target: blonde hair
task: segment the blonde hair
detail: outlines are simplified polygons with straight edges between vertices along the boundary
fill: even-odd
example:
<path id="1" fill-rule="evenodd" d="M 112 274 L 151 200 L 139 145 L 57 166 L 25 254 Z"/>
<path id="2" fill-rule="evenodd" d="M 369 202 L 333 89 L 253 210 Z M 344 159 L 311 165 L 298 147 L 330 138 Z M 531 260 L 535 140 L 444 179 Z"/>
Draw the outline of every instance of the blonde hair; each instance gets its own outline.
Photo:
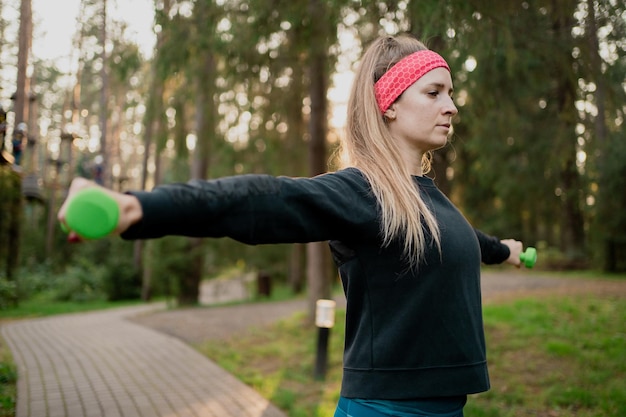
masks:
<path id="1" fill-rule="evenodd" d="M 364 54 L 349 97 L 346 138 L 341 145 L 341 164 L 358 168 L 366 177 L 380 206 L 381 214 L 381 234 L 385 247 L 397 239 L 403 240 L 403 252 L 410 267 L 416 267 L 423 260 L 427 241 L 427 231 L 440 250 L 440 234 L 436 220 L 422 199 L 409 167 L 403 161 L 398 143 L 391 135 L 384 118 L 381 114 L 375 98 L 374 84 L 387 70 L 404 57 L 417 51 L 427 49 L 425 45 L 415 39 L 408 36 L 380 38 L 373 42 Z M 422 158 L 422 167 L 424 174 L 430 170 L 430 152 Z"/>

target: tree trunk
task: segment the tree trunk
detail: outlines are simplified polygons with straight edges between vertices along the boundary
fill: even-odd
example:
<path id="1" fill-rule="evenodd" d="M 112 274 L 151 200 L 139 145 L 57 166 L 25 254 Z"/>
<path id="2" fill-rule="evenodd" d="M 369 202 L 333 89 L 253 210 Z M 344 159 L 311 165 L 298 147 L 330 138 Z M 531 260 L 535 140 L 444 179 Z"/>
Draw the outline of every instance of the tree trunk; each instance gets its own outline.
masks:
<path id="1" fill-rule="evenodd" d="M 6 44 L 5 37 L 5 33 L 6 23 L 4 19 L 0 17 L 0 56 L 2 56 L 2 52 L 4 51 L 4 45 Z M 5 5 L 3 0 L 0 0 L 0 16 L 2 16 Z M 1 59 L 0 62 L 0 73 L 3 73 L 3 63 Z M 0 149 L 3 148 L 3 144 L 0 144 Z"/>
<path id="2" fill-rule="evenodd" d="M 576 164 L 576 151 L 575 132 L 578 119 L 575 105 L 577 85 L 570 77 L 559 77 L 555 92 L 558 109 L 558 123 L 560 127 L 556 140 L 562 153 L 562 162 L 560 176 L 563 192 L 561 203 L 561 228 L 562 248 L 568 260 L 573 262 L 581 259 L 584 255 L 585 234 L 584 229 L 584 219 L 582 211 L 582 205 L 583 197 L 580 192 L 582 188 L 581 177 Z M 570 29 L 575 23 L 571 15 L 565 13 L 554 15 L 552 25 L 557 41 L 561 41 L 563 45 L 567 45 L 570 39 Z M 571 54 L 565 49 L 562 62 L 563 68 L 571 68 L 573 64 Z M 563 10 L 572 10 L 569 7 Z"/>
<path id="3" fill-rule="evenodd" d="M 149 172 L 148 168 L 151 154 L 154 154 L 155 165 L 158 161 L 158 151 L 156 146 L 153 146 L 155 133 L 161 128 L 160 122 L 161 118 L 164 82 L 158 78 L 158 72 L 156 67 L 157 59 L 155 58 L 152 64 L 151 71 L 151 85 L 145 118 L 144 145 L 144 153 L 142 162 L 140 190 L 147 190 Z M 134 254 L 134 265 L 140 271 L 142 278 L 142 288 L 141 299 L 148 302 L 152 296 L 152 272 L 149 262 L 144 262 L 144 252 L 149 250 L 142 240 L 135 241 Z M 157 54 L 162 47 L 164 42 L 163 33 L 162 31 L 157 34 L 156 47 Z M 163 12 L 168 15 L 170 8 L 170 2 L 168 0 L 163 2 Z M 152 182 L 156 185 L 158 182 L 155 175 Z"/>
<path id="4" fill-rule="evenodd" d="M 600 49 L 598 38 L 594 0 L 587 0 L 588 15 L 586 20 L 587 24 L 585 32 L 590 53 L 590 66 L 596 88 L 594 95 L 597 114 L 594 120 L 594 132 L 596 144 L 596 165 L 598 169 L 598 183 L 600 187 L 597 204 L 597 219 L 603 219 L 613 215 L 610 202 L 612 191 L 606 190 L 608 165 L 606 155 L 609 150 L 606 117 L 606 96 L 607 92 L 606 79 L 602 72 L 602 59 L 599 53 Z M 602 224 L 598 224 L 599 238 L 606 249 L 602 253 L 601 266 L 606 271 L 614 273 L 617 269 L 617 261 L 615 243 L 611 236 L 615 231 L 609 230 Z"/>
<path id="5" fill-rule="evenodd" d="M 211 51 L 207 50 L 204 53 L 204 58 L 197 75 L 197 82 L 196 123 L 197 141 L 192 160 L 191 179 L 204 179 L 208 178 L 211 145 L 216 129 L 216 122 L 217 116 L 215 112 L 217 107 L 213 101 L 215 88 L 214 83 L 216 71 L 216 64 Z M 180 277 L 179 305 L 197 304 L 200 284 L 204 274 L 204 240 L 197 238 L 189 238 L 189 251 L 191 258 L 190 267 L 186 276 Z"/>
<path id="6" fill-rule="evenodd" d="M 198 304 L 200 283 L 202 278 L 204 267 L 203 239 L 197 238 L 189 238 L 187 245 L 187 252 L 190 261 L 185 271 L 178 277 L 179 289 L 178 297 L 177 301 L 179 306 L 188 306 Z"/>
<path id="7" fill-rule="evenodd" d="M 28 61 L 32 44 L 32 13 L 31 0 L 22 0 L 20 8 L 20 20 L 18 45 L 19 43 L 17 70 L 17 84 L 14 99 L 15 127 L 28 120 L 28 98 L 30 91 L 30 81 L 27 75 Z"/>
<path id="8" fill-rule="evenodd" d="M 291 105 L 286 110 L 289 129 L 285 145 L 285 159 L 288 165 L 288 175 L 297 176 L 303 176 L 307 174 L 307 170 L 300 157 L 293 157 L 296 155 L 304 155 L 304 143 L 303 138 L 306 133 L 306 127 L 301 106 Z M 299 244 L 293 244 L 289 253 L 288 266 L 288 281 L 292 290 L 295 294 L 299 294 L 304 291 L 306 274 L 304 262 L 306 258 L 305 245 Z M 301 103 L 305 94 L 303 82 L 305 78 L 305 74 L 303 66 L 299 59 L 299 54 L 296 53 L 291 64 L 293 71 L 291 86 L 287 92 L 288 96 L 285 98 L 285 102 L 294 103 Z M 296 44 L 299 33 L 290 30 L 289 34 L 291 43 Z"/>
<path id="9" fill-rule="evenodd" d="M 95 180 L 108 188 L 111 185 L 109 171 L 109 159 L 107 139 L 108 119 L 108 85 L 109 83 L 107 69 L 107 54 L 106 50 L 107 34 L 107 0 L 102 0 L 102 19 L 100 31 L 100 41 L 102 50 L 101 55 L 102 66 L 100 72 L 101 77 L 100 106 L 100 128 L 101 132 L 100 143 L 100 151 L 102 158 L 100 169 L 100 177 Z"/>
<path id="10" fill-rule="evenodd" d="M 147 301 L 151 299 L 153 290 L 152 287 L 152 264 L 151 260 L 155 253 L 153 243 L 151 242 L 146 242 L 146 245 L 142 244 L 138 250 L 142 250 L 140 255 L 141 259 L 137 262 L 140 262 L 142 266 L 142 300 Z M 155 158 L 154 156 L 155 165 L 154 180 L 155 184 L 160 184 L 161 159 L 158 151 L 155 146 Z M 169 284 L 165 294 L 170 296 L 169 289 Z M 148 259 L 144 263 L 144 258 Z"/>
<path id="11" fill-rule="evenodd" d="M 584 221 L 581 205 L 582 198 L 580 194 L 581 184 L 580 178 L 574 157 L 566 160 L 564 168 L 561 172 L 561 176 L 564 192 L 564 197 L 562 201 L 562 218 L 561 222 L 562 232 L 562 247 L 567 259 L 572 262 L 578 261 L 584 257 L 584 244 L 585 240 Z"/>
<path id="12" fill-rule="evenodd" d="M 22 205 L 21 186 L 22 179 L 19 174 L 11 170 L 7 170 L 9 174 L 9 179 L 10 195 L 3 198 L 8 198 L 9 204 L 7 239 L 7 253 L 6 276 L 9 281 L 15 281 L 17 286 L 19 286 L 18 278 L 15 272 L 19 263 L 21 226 L 23 211 Z M 15 305 L 17 305 L 17 298 L 15 298 Z"/>
<path id="13" fill-rule="evenodd" d="M 311 108 L 309 127 L 309 175 L 314 176 L 326 172 L 327 99 L 327 84 L 328 76 L 327 72 L 326 35 L 322 27 L 325 17 L 323 1 L 317 0 L 309 0 L 309 6 L 312 28 L 311 32 L 313 36 L 309 67 Z M 309 243 L 307 249 L 307 279 L 309 290 L 309 320 L 314 321 L 316 300 L 320 299 L 329 298 L 331 294 L 331 288 L 326 259 L 329 255 L 327 244 L 323 242 Z"/>
<path id="14" fill-rule="evenodd" d="M 28 121 L 28 117 L 30 89 L 30 80 L 27 74 L 28 61 L 32 44 L 32 9 L 31 0 L 21 0 L 20 12 L 19 39 L 17 83 L 15 94 L 14 110 L 15 114 L 14 129 L 21 123 Z M 19 255 L 22 206 L 21 187 L 22 177 L 11 171 L 10 175 L 12 187 L 10 197 L 10 208 L 8 228 L 8 254 L 6 274 L 9 280 L 18 280 L 14 273 L 17 267 Z M 28 135 L 28 130 L 23 132 L 24 137 L 18 138 L 14 130 L 14 139 L 21 140 L 21 147 L 24 148 Z"/>
<path id="15" fill-rule="evenodd" d="M 300 294 L 304 289 L 304 278 L 305 276 L 303 268 L 303 260 L 305 253 L 305 245 L 299 244 L 292 244 L 288 264 L 288 281 L 292 291 L 296 294 Z"/>

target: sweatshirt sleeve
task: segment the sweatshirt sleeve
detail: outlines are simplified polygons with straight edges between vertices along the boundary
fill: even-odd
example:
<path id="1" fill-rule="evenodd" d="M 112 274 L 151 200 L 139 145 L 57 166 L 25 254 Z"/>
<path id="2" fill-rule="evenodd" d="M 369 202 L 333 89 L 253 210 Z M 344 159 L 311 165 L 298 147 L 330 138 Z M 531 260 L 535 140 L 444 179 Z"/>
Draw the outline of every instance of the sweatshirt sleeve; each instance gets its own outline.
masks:
<path id="1" fill-rule="evenodd" d="M 300 243 L 343 238 L 358 230 L 359 226 L 370 224 L 376 215 L 376 206 L 369 194 L 367 184 L 358 171 L 346 170 L 310 178 L 274 177 L 267 175 L 243 175 L 204 181 L 194 180 L 184 184 L 162 185 L 149 192 L 130 192 L 140 200 L 143 213 L 143 219 L 123 233 L 122 239 L 143 239 L 174 235 L 194 237 L 229 237 L 248 244 L 279 243 Z"/>
<path id="2" fill-rule="evenodd" d="M 477 229 L 474 229 L 480 245 L 482 262 L 486 264 L 497 264 L 506 261 L 510 255 L 510 251 L 508 247 L 500 242 L 500 240 L 496 237 L 488 235 Z"/>

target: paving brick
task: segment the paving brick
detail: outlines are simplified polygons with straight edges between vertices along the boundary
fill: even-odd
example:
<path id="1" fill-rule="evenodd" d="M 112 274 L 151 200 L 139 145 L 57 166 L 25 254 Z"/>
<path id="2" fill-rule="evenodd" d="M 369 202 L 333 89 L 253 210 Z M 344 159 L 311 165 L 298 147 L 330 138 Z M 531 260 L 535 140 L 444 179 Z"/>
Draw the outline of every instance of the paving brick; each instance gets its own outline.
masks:
<path id="1" fill-rule="evenodd" d="M 127 317 L 159 308 L 149 305 L 88 313 L 66 315 L 14 322 L 3 326 L 1 331 L 11 350 L 18 368 L 18 393 L 16 417 L 162 417 L 242 417 L 287 417 L 256 392 L 178 339 L 128 321 Z"/>

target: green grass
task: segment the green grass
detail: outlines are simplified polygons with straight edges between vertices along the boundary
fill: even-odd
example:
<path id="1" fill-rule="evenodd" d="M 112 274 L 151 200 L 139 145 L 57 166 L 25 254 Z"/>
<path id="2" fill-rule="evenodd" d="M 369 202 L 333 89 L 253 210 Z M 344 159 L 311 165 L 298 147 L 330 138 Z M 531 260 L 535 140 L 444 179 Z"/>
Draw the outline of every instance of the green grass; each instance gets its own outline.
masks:
<path id="1" fill-rule="evenodd" d="M 546 297 L 539 299 L 525 299 L 503 304 L 485 306 L 484 312 L 492 388 L 489 392 L 470 397 L 465 414 L 469 417 L 522 417 L 531 416 L 626 417 L 626 298 L 617 296 L 596 296 L 588 294 L 568 297 Z M 339 394 L 343 337 L 343 326 L 339 325 L 332 329 L 329 366 L 326 381 L 316 381 L 313 377 L 317 329 L 305 326 L 303 316 L 297 316 L 280 323 L 231 340 L 206 343 L 196 347 L 202 352 L 239 377 L 293 417 L 323 417 L 332 415 Z M 337 323 L 343 323 L 343 312 L 338 312 Z"/>
<path id="2" fill-rule="evenodd" d="M 13 417 L 15 413 L 16 386 L 17 378 L 17 370 L 12 360 L 10 352 L 4 341 L 0 337 L 0 417 Z"/>
<path id="3" fill-rule="evenodd" d="M 325 381 L 313 379 L 318 329 L 306 323 L 306 319 L 303 313 L 265 328 L 260 328 L 244 336 L 222 341 L 210 342 L 195 346 L 205 355 L 216 360 L 220 365 L 257 390 L 266 398 L 279 407 L 288 412 L 291 417 L 320 416 L 331 416 L 339 396 L 343 341 L 343 329 L 337 327 L 331 330 L 328 351 L 329 359 Z M 343 311 L 339 311 L 337 315 L 338 322 L 343 322 L 345 315 Z"/>
<path id="4" fill-rule="evenodd" d="M 493 389 L 489 392 L 476 396 L 469 402 L 467 414 L 473 416 L 493 416 L 506 417 L 536 415 L 574 416 L 581 417 L 626 415 L 626 299 L 618 296 L 604 296 L 581 295 L 564 298 L 527 299 L 505 304 L 485 307 L 485 324 Z"/>
<path id="5" fill-rule="evenodd" d="M 626 280 L 626 273 L 608 273 L 590 269 L 586 270 L 558 271 L 539 270 L 527 270 L 527 273 L 550 277 L 573 279 L 598 280 L 609 280 L 622 281 Z"/>

